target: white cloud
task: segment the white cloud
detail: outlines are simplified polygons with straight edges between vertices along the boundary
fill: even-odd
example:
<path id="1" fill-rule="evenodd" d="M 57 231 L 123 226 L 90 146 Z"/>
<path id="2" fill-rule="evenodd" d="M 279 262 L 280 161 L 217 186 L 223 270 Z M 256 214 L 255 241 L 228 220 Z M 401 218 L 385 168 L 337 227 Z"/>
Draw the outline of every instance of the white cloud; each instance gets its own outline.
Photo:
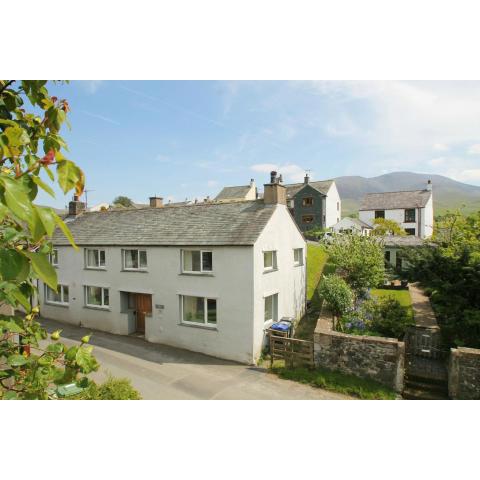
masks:
<path id="1" fill-rule="evenodd" d="M 289 182 L 299 182 L 303 181 L 305 174 L 305 169 L 298 165 L 294 164 L 286 164 L 282 165 L 267 163 L 263 164 L 255 164 L 250 167 L 252 171 L 263 173 L 268 173 L 268 174 L 272 171 L 276 171 L 283 176 L 284 181 Z"/>
<path id="2" fill-rule="evenodd" d="M 428 164 L 435 167 L 436 166 L 442 165 L 445 164 L 446 160 L 446 158 L 442 157 L 437 157 L 439 158 L 434 158 L 428 161 Z"/>
<path id="3" fill-rule="evenodd" d="M 480 184 L 480 168 L 475 169 L 468 169 L 456 171 L 450 170 L 445 174 L 458 181 L 475 184 Z"/>
<path id="4" fill-rule="evenodd" d="M 437 143 L 433 145 L 433 150 L 441 152 L 447 151 L 449 148 L 448 146 L 442 143 Z"/>
<path id="5" fill-rule="evenodd" d="M 472 144 L 468 150 L 468 154 L 473 155 L 480 155 L 480 144 L 474 144 L 473 146 Z"/>
<path id="6" fill-rule="evenodd" d="M 90 94 L 94 94 L 97 92 L 104 82 L 103 80 L 86 80 L 84 81 L 80 81 L 80 83 L 83 88 L 86 92 Z"/>
<path id="7" fill-rule="evenodd" d="M 207 186 L 211 188 L 216 186 L 218 185 L 218 181 L 214 180 L 208 180 L 207 185 Z"/>

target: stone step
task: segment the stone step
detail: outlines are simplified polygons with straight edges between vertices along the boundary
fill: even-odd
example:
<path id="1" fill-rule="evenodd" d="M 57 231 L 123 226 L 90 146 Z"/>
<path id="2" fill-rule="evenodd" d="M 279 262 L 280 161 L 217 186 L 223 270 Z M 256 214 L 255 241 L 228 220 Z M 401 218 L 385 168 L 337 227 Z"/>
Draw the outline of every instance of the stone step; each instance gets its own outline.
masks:
<path id="1" fill-rule="evenodd" d="M 448 395 L 436 392 L 427 391 L 423 390 L 419 390 L 412 388 L 406 387 L 402 394 L 402 398 L 406 399 L 415 400 L 448 400 Z"/>
<path id="2" fill-rule="evenodd" d="M 422 381 L 414 380 L 416 381 L 408 380 L 405 383 L 405 388 L 417 391 L 421 391 L 442 395 L 448 398 L 448 384 L 444 383 L 443 384 L 435 383 L 430 383 Z"/>
<path id="3" fill-rule="evenodd" d="M 416 383 L 429 386 L 439 386 L 447 388 L 448 384 L 448 380 L 446 374 L 444 378 L 434 378 L 420 375 L 416 374 L 408 374 L 408 372 L 405 376 L 405 384 L 411 383 L 415 384 Z"/>

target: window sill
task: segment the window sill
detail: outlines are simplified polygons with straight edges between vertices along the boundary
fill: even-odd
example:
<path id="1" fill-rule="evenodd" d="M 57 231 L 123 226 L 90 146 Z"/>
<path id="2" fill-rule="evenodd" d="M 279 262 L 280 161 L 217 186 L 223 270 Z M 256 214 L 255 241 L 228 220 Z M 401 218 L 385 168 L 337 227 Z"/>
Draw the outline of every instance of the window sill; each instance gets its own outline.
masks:
<path id="1" fill-rule="evenodd" d="M 84 267 L 84 270 L 90 270 L 101 271 L 105 271 L 107 270 L 106 267 Z"/>
<path id="2" fill-rule="evenodd" d="M 218 331 L 218 329 L 216 326 L 212 326 L 204 324 L 196 324 L 183 322 L 181 322 L 177 325 L 184 327 L 188 327 L 195 328 L 212 331 Z"/>
<path id="3" fill-rule="evenodd" d="M 62 303 L 46 301 L 43 303 L 48 306 L 54 306 L 58 307 L 69 308 L 69 304 L 67 303 Z"/>
<path id="4" fill-rule="evenodd" d="M 178 275 L 183 276 L 202 276 L 213 277 L 215 273 L 211 272 L 182 272 Z"/>
<path id="5" fill-rule="evenodd" d="M 298 263 L 293 265 L 295 267 L 301 267 L 305 265 L 302 263 Z"/>
<path id="6" fill-rule="evenodd" d="M 263 271 L 263 274 L 269 274 L 267 273 L 277 272 L 278 270 L 278 268 L 274 268 L 272 269 L 267 269 Z"/>
<path id="7" fill-rule="evenodd" d="M 95 310 L 108 311 L 110 311 L 110 307 L 106 307 L 90 305 L 84 305 L 84 307 L 83 308 Z"/>
<path id="8" fill-rule="evenodd" d="M 120 271 L 123 272 L 129 272 L 144 273 L 148 273 L 148 270 L 146 269 L 132 269 L 124 268 Z"/>

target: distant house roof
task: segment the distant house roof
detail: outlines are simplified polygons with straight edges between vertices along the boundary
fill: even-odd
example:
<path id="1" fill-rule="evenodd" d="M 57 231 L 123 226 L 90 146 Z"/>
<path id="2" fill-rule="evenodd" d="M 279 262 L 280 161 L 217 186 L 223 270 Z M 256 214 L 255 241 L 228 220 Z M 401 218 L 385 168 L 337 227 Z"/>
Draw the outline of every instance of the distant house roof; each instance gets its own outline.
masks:
<path id="1" fill-rule="evenodd" d="M 99 212 L 87 212 L 69 221 L 68 225 L 77 244 L 82 245 L 123 245 L 128 246 L 157 245 L 161 246 L 176 245 L 253 245 L 274 212 L 276 205 L 266 205 L 261 201 L 241 201 L 225 203 L 205 203 L 193 205 L 163 208 L 127 209 L 118 209 Z M 69 245 L 68 239 L 57 229 L 52 240 L 55 245 Z"/>
<path id="2" fill-rule="evenodd" d="M 359 210 L 382 210 L 408 208 L 412 208 L 425 207 L 431 196 L 432 192 L 428 190 L 418 190 L 414 191 L 402 191 L 396 192 L 370 193 L 366 194 L 361 203 Z"/>
<path id="3" fill-rule="evenodd" d="M 321 193 L 327 195 L 328 191 L 333 183 L 333 180 L 326 180 L 324 181 L 311 181 L 307 184 L 304 183 L 290 184 L 285 185 L 287 192 L 287 197 L 291 198 L 297 194 L 304 186 L 309 185 Z"/>
<path id="4" fill-rule="evenodd" d="M 427 243 L 421 238 L 413 235 L 399 236 L 391 235 L 393 236 L 388 236 L 384 237 L 384 245 L 387 247 L 414 247 L 421 246 Z"/>
<path id="5" fill-rule="evenodd" d="M 215 198 L 215 200 L 225 200 L 240 199 L 244 199 L 251 189 L 250 184 L 245 186 L 238 186 L 224 187 L 221 191 Z"/>
<path id="6" fill-rule="evenodd" d="M 331 228 L 338 229 L 343 227 L 347 227 L 353 223 L 353 224 L 357 225 L 360 229 L 362 228 L 373 229 L 373 226 L 372 226 L 365 222 L 359 219 L 355 218 L 347 217 L 345 217 Z"/>

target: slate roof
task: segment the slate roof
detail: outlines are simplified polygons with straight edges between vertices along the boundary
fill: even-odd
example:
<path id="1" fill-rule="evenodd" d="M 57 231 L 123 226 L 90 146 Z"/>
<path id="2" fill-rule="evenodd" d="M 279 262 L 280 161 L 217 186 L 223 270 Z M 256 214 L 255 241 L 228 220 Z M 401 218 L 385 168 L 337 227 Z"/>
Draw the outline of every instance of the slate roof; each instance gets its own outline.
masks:
<path id="1" fill-rule="evenodd" d="M 247 185 L 248 186 L 238 186 L 224 187 L 221 191 L 215 198 L 215 200 L 223 200 L 240 199 L 244 199 L 247 194 L 250 190 L 251 186 Z"/>
<path id="2" fill-rule="evenodd" d="M 360 228 L 364 228 L 373 229 L 373 226 L 372 226 L 365 222 L 359 219 L 355 218 L 347 217 L 345 217 L 341 220 L 335 225 L 332 227 L 335 228 L 342 227 L 343 225 L 347 226 L 349 222 L 353 223 L 360 227 Z"/>
<path id="3" fill-rule="evenodd" d="M 324 181 L 309 181 L 308 185 L 309 185 L 321 193 L 327 195 L 328 191 L 333 183 L 333 180 L 326 180 Z M 289 184 L 285 185 L 287 192 L 287 197 L 290 198 L 296 195 L 306 184 L 304 183 L 298 183 L 296 184 Z"/>
<path id="4" fill-rule="evenodd" d="M 273 214 L 276 205 L 266 205 L 261 201 L 243 201 L 238 202 L 202 204 L 174 207 L 115 210 L 99 212 L 87 212 L 73 219 L 69 218 L 68 225 L 77 244 L 81 246 L 95 245 L 104 246 L 188 245 L 253 245 Z M 58 229 L 54 234 L 53 245 L 69 245 L 68 241 Z"/>
<path id="5" fill-rule="evenodd" d="M 388 236 L 384 237 L 384 245 L 387 247 L 414 247 L 423 245 L 427 242 L 421 238 L 413 235 L 399 236 L 391 235 L 393 236 Z"/>
<path id="6" fill-rule="evenodd" d="M 432 192 L 428 190 L 419 190 L 415 191 L 404 191 L 394 192 L 372 193 L 366 194 L 361 203 L 359 210 L 375 210 L 379 209 L 384 210 L 394 209 L 413 208 L 425 207 L 431 196 Z"/>

